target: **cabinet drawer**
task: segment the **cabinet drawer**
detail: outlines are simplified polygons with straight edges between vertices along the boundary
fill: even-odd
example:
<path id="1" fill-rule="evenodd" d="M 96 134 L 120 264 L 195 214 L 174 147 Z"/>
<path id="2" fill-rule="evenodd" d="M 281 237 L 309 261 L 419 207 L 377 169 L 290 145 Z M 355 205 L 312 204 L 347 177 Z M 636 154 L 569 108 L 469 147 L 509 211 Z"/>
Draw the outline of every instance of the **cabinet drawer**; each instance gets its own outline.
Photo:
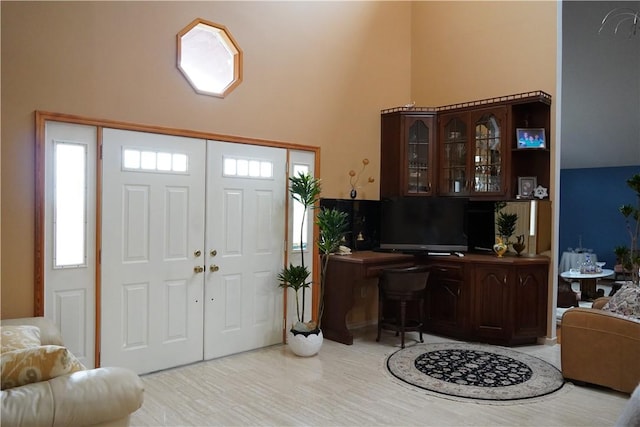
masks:
<path id="1" fill-rule="evenodd" d="M 443 263 L 435 263 L 430 266 L 430 277 L 437 277 L 438 279 L 442 279 L 463 280 L 464 271 L 463 266 L 459 265 L 455 265 Z"/>

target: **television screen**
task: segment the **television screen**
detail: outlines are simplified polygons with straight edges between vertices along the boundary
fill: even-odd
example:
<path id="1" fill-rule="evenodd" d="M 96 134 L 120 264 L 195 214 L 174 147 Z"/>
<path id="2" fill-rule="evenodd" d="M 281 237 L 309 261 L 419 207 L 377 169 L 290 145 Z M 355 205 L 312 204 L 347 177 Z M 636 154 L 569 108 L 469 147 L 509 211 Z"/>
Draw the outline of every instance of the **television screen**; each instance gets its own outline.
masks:
<path id="1" fill-rule="evenodd" d="M 469 251 L 480 252 L 493 252 L 492 248 L 496 238 L 495 227 L 495 203 L 492 201 L 470 201 L 468 206 L 467 215 L 468 221 L 467 223 Z"/>
<path id="2" fill-rule="evenodd" d="M 381 204 L 381 220 L 380 243 L 381 249 L 387 249 L 405 251 L 432 251 L 437 252 L 468 251 L 467 222 L 467 212 L 468 200 L 463 198 L 408 197 L 384 199 Z"/>

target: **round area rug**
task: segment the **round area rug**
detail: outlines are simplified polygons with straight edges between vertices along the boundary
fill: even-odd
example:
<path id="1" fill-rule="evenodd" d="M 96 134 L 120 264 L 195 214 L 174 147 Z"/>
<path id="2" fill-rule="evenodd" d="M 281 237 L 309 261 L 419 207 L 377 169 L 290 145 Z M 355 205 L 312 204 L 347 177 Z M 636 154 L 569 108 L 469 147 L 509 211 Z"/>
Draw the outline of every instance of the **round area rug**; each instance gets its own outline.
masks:
<path id="1" fill-rule="evenodd" d="M 436 343 L 415 345 L 398 351 L 389 356 L 386 363 L 388 371 L 395 377 L 406 383 L 426 390 L 445 395 L 476 400 L 493 401 L 511 401 L 544 396 L 560 389 L 565 383 L 560 371 L 552 365 L 538 358 L 503 347 L 466 343 Z"/>

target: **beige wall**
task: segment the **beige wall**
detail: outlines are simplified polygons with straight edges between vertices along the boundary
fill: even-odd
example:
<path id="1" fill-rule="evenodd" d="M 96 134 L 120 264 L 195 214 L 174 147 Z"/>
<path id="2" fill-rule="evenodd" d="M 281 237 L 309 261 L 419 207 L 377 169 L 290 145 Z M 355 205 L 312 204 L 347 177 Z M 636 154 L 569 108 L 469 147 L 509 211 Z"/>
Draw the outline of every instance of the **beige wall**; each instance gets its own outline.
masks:
<path id="1" fill-rule="evenodd" d="M 2 307 L 2 318 L 30 315 L 33 310 L 34 197 L 34 111 L 39 110 L 317 146 L 321 147 L 324 196 L 346 197 L 348 190 L 348 170 L 357 168 L 365 155 L 372 161 L 367 172 L 379 179 L 379 110 L 409 100 L 410 50 L 410 3 L 355 2 L 69 2 L 1 2 L 2 59 Z M 244 82 L 225 99 L 196 95 L 176 67 L 176 34 L 197 16 L 226 26 L 244 51 Z M 362 197 L 378 198 L 378 185 L 367 185 L 361 192 Z"/>
<path id="2" fill-rule="evenodd" d="M 530 91 L 540 90 L 555 96 L 556 82 L 556 3 L 552 1 L 519 1 L 515 2 L 495 1 L 450 1 L 446 2 L 414 2 L 412 10 L 412 95 L 418 105 L 444 105 Z"/>
<path id="3" fill-rule="evenodd" d="M 40 110 L 136 123 L 303 144 L 321 147 L 324 197 L 347 197 L 349 169 L 357 169 L 363 156 L 372 160 L 366 174 L 376 177 L 376 183 L 359 190 L 359 197 L 378 199 L 379 157 L 379 110 L 416 100 L 418 104 L 433 105 L 501 95 L 539 88 L 553 94 L 555 86 L 555 3 L 429 2 L 1 2 L 2 71 L 1 76 L 2 163 L 1 174 L 2 229 L 1 316 L 5 318 L 30 315 L 33 310 L 34 196 L 34 110 Z M 175 34 L 197 16 L 226 26 L 244 51 L 244 82 L 224 100 L 195 94 L 175 66 Z M 490 52 L 471 53 L 490 44 Z M 497 23 L 482 30 L 481 22 Z M 478 61 L 493 72 L 478 69 Z"/>

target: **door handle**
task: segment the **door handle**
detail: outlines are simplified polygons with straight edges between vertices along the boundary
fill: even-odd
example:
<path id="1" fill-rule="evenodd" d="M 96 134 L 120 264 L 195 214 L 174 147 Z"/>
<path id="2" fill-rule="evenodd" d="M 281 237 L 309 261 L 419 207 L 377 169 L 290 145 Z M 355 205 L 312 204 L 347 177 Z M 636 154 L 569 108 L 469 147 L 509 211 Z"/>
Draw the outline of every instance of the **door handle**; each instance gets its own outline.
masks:
<path id="1" fill-rule="evenodd" d="M 204 271 L 204 267 L 200 266 L 195 266 L 194 268 L 194 272 L 197 273 L 203 273 Z"/>
<path id="2" fill-rule="evenodd" d="M 201 251 L 199 250 L 195 250 L 194 252 L 194 256 L 196 257 L 200 257 L 201 255 Z"/>
<path id="3" fill-rule="evenodd" d="M 217 272 L 219 270 L 219 266 L 215 265 L 211 265 L 209 269 L 211 273 L 212 272 L 213 274 L 213 272 Z"/>

